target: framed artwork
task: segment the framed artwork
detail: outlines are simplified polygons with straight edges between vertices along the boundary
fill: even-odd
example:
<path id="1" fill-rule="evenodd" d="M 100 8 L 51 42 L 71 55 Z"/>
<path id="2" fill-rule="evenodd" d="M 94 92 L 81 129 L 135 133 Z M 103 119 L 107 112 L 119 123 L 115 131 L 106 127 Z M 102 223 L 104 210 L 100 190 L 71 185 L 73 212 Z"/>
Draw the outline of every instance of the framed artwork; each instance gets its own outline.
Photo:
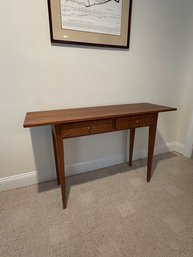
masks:
<path id="1" fill-rule="evenodd" d="M 74 44 L 112 47 L 119 48 L 129 48 L 132 2 L 133 0 L 48 0 L 48 6 L 51 43 Z"/>

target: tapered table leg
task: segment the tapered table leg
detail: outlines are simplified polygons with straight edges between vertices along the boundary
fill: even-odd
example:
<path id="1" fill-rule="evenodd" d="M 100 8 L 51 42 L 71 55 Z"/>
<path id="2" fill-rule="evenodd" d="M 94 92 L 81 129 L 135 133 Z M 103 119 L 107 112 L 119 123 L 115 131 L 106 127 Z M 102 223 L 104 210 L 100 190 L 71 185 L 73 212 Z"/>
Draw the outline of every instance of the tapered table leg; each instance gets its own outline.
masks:
<path id="1" fill-rule="evenodd" d="M 55 164 L 57 179 L 57 183 L 59 186 L 60 182 L 59 171 L 59 167 L 57 155 L 56 139 L 56 138 L 54 125 L 53 127 L 52 125 L 52 136 L 53 144 L 54 154 L 55 160 Z"/>
<path id="2" fill-rule="evenodd" d="M 62 133 L 60 125 L 54 125 L 52 129 L 53 133 L 54 143 L 54 148 L 56 164 L 56 168 L 58 177 L 58 181 L 60 184 L 61 188 L 62 200 L 63 204 L 63 208 L 65 209 L 67 205 L 66 193 L 65 178 L 64 159 L 64 149 L 63 142 Z"/>
<path id="3" fill-rule="evenodd" d="M 147 170 L 147 182 L 150 182 L 152 170 L 153 155 L 155 142 L 156 132 L 157 125 L 158 124 L 149 126 L 149 138 L 148 149 L 148 153 Z"/>
<path id="4" fill-rule="evenodd" d="M 129 166 L 133 165 L 132 164 L 133 152 L 134 144 L 135 132 L 135 128 L 131 128 L 133 129 L 130 129 L 130 136 L 129 151 Z"/>

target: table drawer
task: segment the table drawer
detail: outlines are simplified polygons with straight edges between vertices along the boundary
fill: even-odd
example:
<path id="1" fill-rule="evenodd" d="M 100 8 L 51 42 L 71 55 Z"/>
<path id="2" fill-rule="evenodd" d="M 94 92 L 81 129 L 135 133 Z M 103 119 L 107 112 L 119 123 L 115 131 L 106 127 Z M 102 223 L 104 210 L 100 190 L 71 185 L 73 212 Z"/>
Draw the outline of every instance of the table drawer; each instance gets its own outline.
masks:
<path id="1" fill-rule="evenodd" d="M 104 120 L 92 121 L 84 122 L 80 122 L 68 124 L 64 124 L 62 127 L 62 137 L 64 138 L 68 138 L 81 136 L 100 133 L 109 132 L 113 130 L 113 124 L 111 119 L 108 119 Z"/>
<path id="2" fill-rule="evenodd" d="M 132 128 L 143 127 L 145 126 L 156 125 L 157 119 L 157 114 L 153 114 L 149 115 L 142 115 L 131 117 L 133 116 L 127 117 L 117 118 L 116 121 L 116 129 L 118 130 L 122 130 Z"/>

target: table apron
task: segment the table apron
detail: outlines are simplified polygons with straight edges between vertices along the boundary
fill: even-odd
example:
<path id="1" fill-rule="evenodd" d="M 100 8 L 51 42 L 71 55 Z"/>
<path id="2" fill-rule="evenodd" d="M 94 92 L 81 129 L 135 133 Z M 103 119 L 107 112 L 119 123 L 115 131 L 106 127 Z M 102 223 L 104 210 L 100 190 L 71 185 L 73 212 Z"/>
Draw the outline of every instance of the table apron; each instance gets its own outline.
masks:
<path id="1" fill-rule="evenodd" d="M 140 115 L 132 116 L 118 117 L 106 119 L 102 119 L 90 121 L 85 121 L 56 125 L 61 127 L 62 137 L 63 138 L 69 138 L 83 136 L 91 135 L 109 132 L 124 130 L 128 129 L 141 127 L 152 126 L 157 124 L 157 118 L 158 114 L 152 114 L 148 115 Z"/>

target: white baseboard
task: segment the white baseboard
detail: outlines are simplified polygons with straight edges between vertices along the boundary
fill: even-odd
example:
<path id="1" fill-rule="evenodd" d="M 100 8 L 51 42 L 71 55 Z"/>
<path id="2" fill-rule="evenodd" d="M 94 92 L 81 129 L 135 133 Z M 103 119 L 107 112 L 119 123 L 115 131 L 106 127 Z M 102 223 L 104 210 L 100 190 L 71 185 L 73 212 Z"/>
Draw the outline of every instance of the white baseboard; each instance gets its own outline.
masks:
<path id="1" fill-rule="evenodd" d="M 174 151 L 175 151 L 183 155 L 184 155 L 185 149 L 185 145 L 181 144 L 182 143 L 175 142 L 175 146 Z"/>
<path id="2" fill-rule="evenodd" d="M 23 187 L 26 186 L 38 183 L 37 178 L 37 172 L 35 171 L 32 172 L 24 173 L 17 175 L 7 177 L 3 178 L 0 179 L 0 191 L 4 191 L 9 190 L 15 188 Z"/>
<path id="3" fill-rule="evenodd" d="M 8 190 L 22 187 L 38 183 L 55 179 L 56 177 L 54 172 L 48 174 L 45 174 L 45 176 L 41 176 L 41 180 L 38 176 L 38 172 L 36 171 L 31 171 L 33 172 L 23 173 L 18 175 L 6 177 L 4 178 L 0 178 L 0 192 Z M 121 154 L 104 158 L 101 158 L 96 160 L 92 160 L 87 162 L 83 162 L 71 165 L 65 167 L 66 176 L 74 175 L 97 169 L 122 163 L 127 161 L 128 152 L 124 154 Z M 177 142 L 173 142 L 162 145 L 155 146 L 154 153 L 156 155 L 174 151 L 178 152 L 182 154 L 183 154 L 184 149 L 184 145 L 181 144 Z M 143 149 L 144 150 L 134 151 L 133 157 L 133 160 L 135 160 L 148 157 L 147 156 L 147 150 Z"/>
<path id="4" fill-rule="evenodd" d="M 109 156 L 105 158 L 95 159 L 97 160 L 92 160 L 87 162 L 83 162 L 71 165 L 67 165 L 65 168 L 66 177 L 67 176 L 68 176 L 80 174 L 85 172 L 102 168 L 118 164 L 123 163 L 127 161 L 127 155 L 125 154 L 118 154 L 120 155 Z"/>

